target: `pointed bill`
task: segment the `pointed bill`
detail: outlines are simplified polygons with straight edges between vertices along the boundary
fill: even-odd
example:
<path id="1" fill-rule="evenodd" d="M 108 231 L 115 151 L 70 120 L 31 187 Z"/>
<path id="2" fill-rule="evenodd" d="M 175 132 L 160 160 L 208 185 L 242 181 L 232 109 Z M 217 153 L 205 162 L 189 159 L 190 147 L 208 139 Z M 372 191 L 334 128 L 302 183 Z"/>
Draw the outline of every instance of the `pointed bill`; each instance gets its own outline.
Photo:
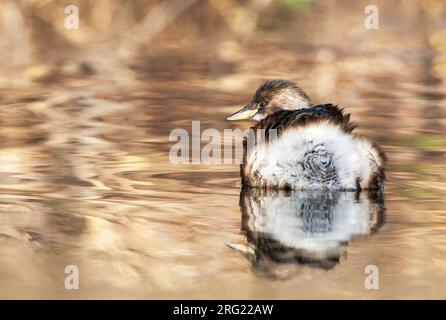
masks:
<path id="1" fill-rule="evenodd" d="M 236 112 L 227 118 L 227 120 L 240 120 L 252 118 L 258 111 L 256 108 L 252 108 L 254 107 L 250 104 L 248 104 L 240 110 Z"/>

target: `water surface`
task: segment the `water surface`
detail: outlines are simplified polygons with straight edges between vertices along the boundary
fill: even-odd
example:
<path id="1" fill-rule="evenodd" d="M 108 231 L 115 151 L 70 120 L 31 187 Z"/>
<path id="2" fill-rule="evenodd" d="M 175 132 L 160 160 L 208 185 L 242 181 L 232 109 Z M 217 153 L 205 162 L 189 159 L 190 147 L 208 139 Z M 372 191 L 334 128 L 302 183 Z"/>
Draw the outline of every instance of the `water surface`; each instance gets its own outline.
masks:
<path id="1" fill-rule="evenodd" d="M 327 2 L 289 8 L 280 5 L 250 10 L 261 17 L 255 29 L 241 31 L 219 18 L 219 9 L 205 2 L 190 7 L 154 40 L 129 58 L 115 60 L 112 54 L 122 39 L 92 48 L 90 42 L 80 46 L 83 51 L 59 60 L 44 54 L 22 74 L 7 68 L 0 91 L 0 298 L 286 298 L 446 298 L 443 282 L 446 275 L 446 94 L 444 19 L 417 5 L 398 6 L 391 1 L 377 3 L 382 7 L 380 31 L 363 29 L 363 2 Z M 169 141 L 170 130 L 182 128 L 191 133 L 191 121 L 201 121 L 201 129 L 247 128 L 249 123 L 226 123 L 225 118 L 247 102 L 262 80 L 275 77 L 293 79 L 318 103 L 337 103 L 353 114 L 351 118 L 361 126 L 356 130 L 381 144 L 389 158 L 385 193 L 376 199 L 366 194 L 289 194 L 257 195 L 241 191 L 238 165 L 170 164 L 168 154 L 173 142 Z M 34 36 L 32 45 L 65 48 L 48 26 Z M 64 289 L 66 265 L 78 265 L 80 272 L 80 290 Z M 364 289 L 365 269 L 369 264 L 379 267 L 379 290 Z"/>

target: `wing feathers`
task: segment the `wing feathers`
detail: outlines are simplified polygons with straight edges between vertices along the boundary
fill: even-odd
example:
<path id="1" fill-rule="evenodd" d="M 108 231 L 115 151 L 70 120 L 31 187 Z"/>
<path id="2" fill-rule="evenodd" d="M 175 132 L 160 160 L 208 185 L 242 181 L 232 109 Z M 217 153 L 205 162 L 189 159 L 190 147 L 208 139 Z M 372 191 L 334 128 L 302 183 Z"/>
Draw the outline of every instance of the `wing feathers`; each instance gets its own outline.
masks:
<path id="1" fill-rule="evenodd" d="M 256 124 L 252 129 L 257 130 L 264 129 L 267 142 L 269 138 L 269 131 L 273 129 L 277 130 L 277 136 L 279 137 L 283 131 L 289 128 L 307 125 L 307 124 L 323 120 L 327 120 L 340 127 L 344 132 L 351 133 L 357 126 L 350 122 L 350 114 L 344 114 L 343 110 L 336 105 L 330 104 L 322 104 L 324 105 L 319 105 L 309 108 L 294 110 L 281 110 L 269 116 Z"/>

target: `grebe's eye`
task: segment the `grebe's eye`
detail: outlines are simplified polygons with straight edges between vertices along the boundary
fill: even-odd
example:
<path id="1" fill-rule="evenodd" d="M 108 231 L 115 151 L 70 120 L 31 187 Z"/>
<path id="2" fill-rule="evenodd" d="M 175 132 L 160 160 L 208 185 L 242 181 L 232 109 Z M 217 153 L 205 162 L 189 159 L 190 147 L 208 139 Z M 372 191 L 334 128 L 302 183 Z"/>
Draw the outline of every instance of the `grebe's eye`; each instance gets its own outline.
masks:
<path id="1" fill-rule="evenodd" d="M 267 103 L 264 101 L 263 101 L 259 103 L 259 109 L 264 109 L 266 107 Z"/>

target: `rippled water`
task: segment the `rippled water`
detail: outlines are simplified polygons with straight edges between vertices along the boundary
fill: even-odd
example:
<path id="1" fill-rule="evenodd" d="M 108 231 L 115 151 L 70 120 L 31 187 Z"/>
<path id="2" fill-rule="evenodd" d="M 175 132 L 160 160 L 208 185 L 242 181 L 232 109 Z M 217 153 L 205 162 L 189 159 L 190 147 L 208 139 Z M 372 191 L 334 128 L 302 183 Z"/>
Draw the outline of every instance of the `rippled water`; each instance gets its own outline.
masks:
<path id="1" fill-rule="evenodd" d="M 446 298 L 443 282 L 446 275 L 446 119 L 445 70 L 438 57 L 444 57 L 443 22 L 425 24 L 421 31 L 415 27 L 416 18 L 405 12 L 398 24 L 384 19 L 380 32 L 363 30 L 362 15 L 343 17 L 343 10 L 318 11 L 316 7 L 295 20 L 289 17 L 271 32 L 259 29 L 245 45 L 228 39 L 213 43 L 212 36 L 188 45 L 172 46 L 162 45 L 123 66 L 132 76 L 119 78 L 98 72 L 91 74 L 83 69 L 37 81 L 28 87 L 13 86 L 1 89 L 0 127 L 0 296 L 4 298 L 371 298 Z M 172 165 L 169 161 L 169 132 L 178 127 L 191 132 L 191 121 L 201 121 L 201 129 L 247 128 L 250 123 L 226 123 L 225 117 L 247 102 L 261 79 L 279 77 L 297 80 L 316 102 L 340 103 L 360 126 L 357 130 L 380 143 L 390 159 L 384 195 L 299 193 L 279 194 L 254 194 L 240 190 L 239 165 Z M 80 271 L 80 290 L 64 290 L 66 265 L 77 265 Z M 365 267 L 374 264 L 379 268 L 379 291 L 364 288 Z M 324 28 L 306 22 L 323 20 Z M 309 25 L 297 38 L 294 31 Z M 338 21 L 337 28 L 329 28 L 331 21 Z"/>

